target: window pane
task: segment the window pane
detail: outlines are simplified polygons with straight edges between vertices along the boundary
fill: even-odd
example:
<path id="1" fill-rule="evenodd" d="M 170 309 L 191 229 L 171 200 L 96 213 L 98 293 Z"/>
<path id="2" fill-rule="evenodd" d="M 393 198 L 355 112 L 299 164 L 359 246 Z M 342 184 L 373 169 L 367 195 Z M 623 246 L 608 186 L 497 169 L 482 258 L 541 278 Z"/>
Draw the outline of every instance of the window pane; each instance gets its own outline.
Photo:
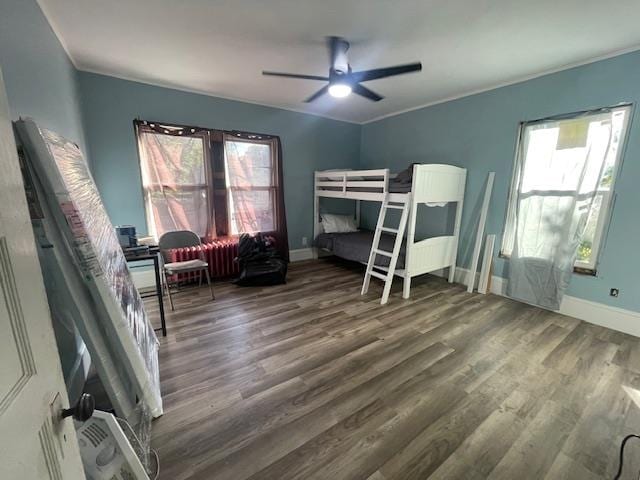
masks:
<path id="1" fill-rule="evenodd" d="M 244 141 L 228 140 L 225 143 L 225 161 L 227 186 L 229 190 L 229 203 L 231 230 L 232 234 L 266 232 L 275 230 L 275 195 L 272 187 L 275 185 L 273 164 L 272 145 L 268 143 L 257 143 Z"/>
<path id="2" fill-rule="evenodd" d="M 274 193 L 272 189 L 254 190 L 239 190 L 231 189 L 230 194 L 231 226 L 232 234 L 264 232 L 275 231 L 274 214 Z"/>
<path id="3" fill-rule="evenodd" d="M 225 154 L 228 173 L 228 185 L 231 187 L 266 187 L 273 186 L 273 171 L 272 164 L 271 145 L 267 144 L 236 141 L 225 141 Z"/>
<path id="4" fill-rule="evenodd" d="M 192 190 L 177 190 L 149 191 L 150 202 L 153 213 L 154 224 L 158 237 L 167 231 L 180 230 L 190 230 L 202 237 L 206 236 L 207 228 L 207 214 L 208 210 L 206 201 L 207 191 L 205 186 Z"/>
<path id="5" fill-rule="evenodd" d="M 206 185 L 204 163 L 204 143 L 202 137 L 182 137 L 166 135 L 150 132 L 140 132 L 140 139 L 143 180 L 143 185 L 159 184 L 167 186 L 190 185 Z"/>
<path id="6" fill-rule="evenodd" d="M 587 118 L 550 123 L 526 127 L 525 135 L 527 137 L 521 192 L 525 193 L 533 191 L 556 191 L 560 194 L 576 192 L 580 183 L 588 187 L 597 187 L 600 169 L 606 156 L 611 134 L 611 125 L 609 120 Z M 601 159 L 600 161 L 586 162 L 591 168 L 587 169 L 584 180 L 580 182 L 580 176 L 587 156 Z M 579 138 L 575 137 L 578 130 Z"/>
<path id="7" fill-rule="evenodd" d="M 603 194 L 599 193 L 594 199 L 592 207 L 586 226 L 584 234 L 578 249 L 577 262 L 592 264 L 593 247 L 597 231 L 598 219 L 602 210 L 603 202 Z"/>
<path id="8" fill-rule="evenodd" d="M 206 183 L 204 145 L 203 137 L 187 137 L 167 135 L 142 130 L 139 134 L 139 141 L 142 179 L 145 192 L 148 228 L 150 233 L 158 238 L 167 231 L 184 229 L 191 230 L 201 236 L 206 236 L 208 221 L 208 192 Z"/>

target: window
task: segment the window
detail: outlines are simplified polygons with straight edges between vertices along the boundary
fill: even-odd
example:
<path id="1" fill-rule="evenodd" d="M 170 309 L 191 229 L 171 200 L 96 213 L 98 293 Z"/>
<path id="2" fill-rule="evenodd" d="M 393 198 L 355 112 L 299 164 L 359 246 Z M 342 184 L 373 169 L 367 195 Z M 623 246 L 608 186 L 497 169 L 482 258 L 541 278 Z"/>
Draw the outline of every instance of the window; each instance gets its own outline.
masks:
<path id="1" fill-rule="evenodd" d="M 191 230 L 204 238 L 208 232 L 209 216 L 209 192 L 206 169 L 206 135 L 199 133 L 191 136 L 183 135 L 174 135 L 169 129 L 165 135 L 143 125 L 138 125 L 138 139 L 143 189 L 149 233 L 157 238 L 167 231 L 184 229 Z M 172 127 L 162 127 L 168 129 Z"/>
<path id="2" fill-rule="evenodd" d="M 616 174 L 619 165 L 630 112 L 629 105 L 531 122 L 526 122 L 521 125 L 520 133 L 501 252 L 503 256 L 510 256 L 514 245 L 516 228 L 523 233 L 527 244 L 532 245 L 529 251 L 535 251 L 534 245 L 543 243 L 553 236 L 553 222 L 545 218 L 545 202 L 554 202 L 554 208 L 568 199 L 589 199 L 582 204 L 578 202 L 578 208 L 591 208 L 579 246 L 575 266 L 576 270 L 594 273 L 605 227 L 608 217 Z M 588 157 L 590 168 L 584 173 L 585 177 L 590 176 L 592 185 L 597 185 L 595 192 L 576 192 L 577 176 Z M 529 196 L 538 200 L 537 205 L 524 205 Z M 517 215 L 525 207 L 527 215 Z"/>
<path id="3" fill-rule="evenodd" d="M 282 165 L 279 137 L 238 131 L 228 132 L 204 128 L 156 123 L 135 119 L 134 125 L 138 146 L 148 233 L 156 238 L 168 231 L 183 229 L 192 230 L 205 240 L 238 235 L 244 233 L 268 233 L 284 257 L 288 256 L 288 244 L 283 191 L 281 183 Z"/>
<path id="4" fill-rule="evenodd" d="M 277 182 L 274 164 L 274 143 L 269 140 L 247 140 L 227 135 L 224 141 L 226 186 L 229 192 L 228 199 L 230 228 L 233 235 L 242 233 L 271 232 L 276 230 L 275 207 Z"/>

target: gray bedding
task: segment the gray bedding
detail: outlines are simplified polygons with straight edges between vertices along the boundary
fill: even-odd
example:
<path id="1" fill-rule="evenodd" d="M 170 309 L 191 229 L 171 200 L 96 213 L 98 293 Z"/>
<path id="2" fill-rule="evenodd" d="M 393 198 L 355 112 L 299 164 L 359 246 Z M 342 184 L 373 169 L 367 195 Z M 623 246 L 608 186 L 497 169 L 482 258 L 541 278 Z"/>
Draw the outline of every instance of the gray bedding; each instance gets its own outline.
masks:
<path id="1" fill-rule="evenodd" d="M 412 183 L 407 183 L 395 182 L 391 179 L 389 182 L 389 192 L 394 193 L 407 193 L 411 192 L 412 187 Z"/>
<path id="2" fill-rule="evenodd" d="M 323 233 L 319 235 L 316 240 L 316 247 L 329 251 L 338 257 L 353 261 L 364 263 L 368 262 L 374 232 L 365 230 L 361 230 L 357 232 L 341 233 Z M 388 251 L 392 251 L 395 238 L 396 237 L 382 232 L 379 249 Z M 399 269 L 404 269 L 405 249 L 404 241 L 403 243 L 396 267 Z M 376 265 L 381 266 L 389 266 L 390 257 L 378 255 L 376 259 Z"/>
<path id="3" fill-rule="evenodd" d="M 413 167 L 416 164 L 410 164 L 408 168 L 398 173 L 394 178 L 390 179 L 389 184 L 389 191 L 393 193 L 406 193 L 410 192 L 412 187 L 412 183 Z"/>

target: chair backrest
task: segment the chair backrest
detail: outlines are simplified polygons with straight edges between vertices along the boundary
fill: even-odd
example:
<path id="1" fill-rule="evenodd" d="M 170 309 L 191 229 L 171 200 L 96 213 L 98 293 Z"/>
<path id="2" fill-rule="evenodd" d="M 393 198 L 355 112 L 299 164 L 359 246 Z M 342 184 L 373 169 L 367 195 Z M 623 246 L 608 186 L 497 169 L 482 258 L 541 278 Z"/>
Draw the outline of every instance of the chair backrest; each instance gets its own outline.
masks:
<path id="1" fill-rule="evenodd" d="M 160 238 L 158 245 L 165 262 L 170 261 L 167 251 L 172 249 L 201 246 L 202 242 L 197 234 L 188 230 L 179 230 L 177 231 L 172 231 L 164 233 Z"/>

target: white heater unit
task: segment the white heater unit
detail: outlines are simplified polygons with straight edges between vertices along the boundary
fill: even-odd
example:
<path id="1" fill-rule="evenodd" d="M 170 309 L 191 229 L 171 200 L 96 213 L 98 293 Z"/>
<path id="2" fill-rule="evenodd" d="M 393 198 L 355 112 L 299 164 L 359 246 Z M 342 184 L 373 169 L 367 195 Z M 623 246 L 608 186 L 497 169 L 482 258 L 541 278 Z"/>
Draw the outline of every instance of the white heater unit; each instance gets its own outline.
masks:
<path id="1" fill-rule="evenodd" d="M 106 412 L 95 410 L 92 416 L 77 428 L 77 435 L 86 476 L 88 480 L 149 480 L 149 477 L 122 429 L 113 415 Z"/>

